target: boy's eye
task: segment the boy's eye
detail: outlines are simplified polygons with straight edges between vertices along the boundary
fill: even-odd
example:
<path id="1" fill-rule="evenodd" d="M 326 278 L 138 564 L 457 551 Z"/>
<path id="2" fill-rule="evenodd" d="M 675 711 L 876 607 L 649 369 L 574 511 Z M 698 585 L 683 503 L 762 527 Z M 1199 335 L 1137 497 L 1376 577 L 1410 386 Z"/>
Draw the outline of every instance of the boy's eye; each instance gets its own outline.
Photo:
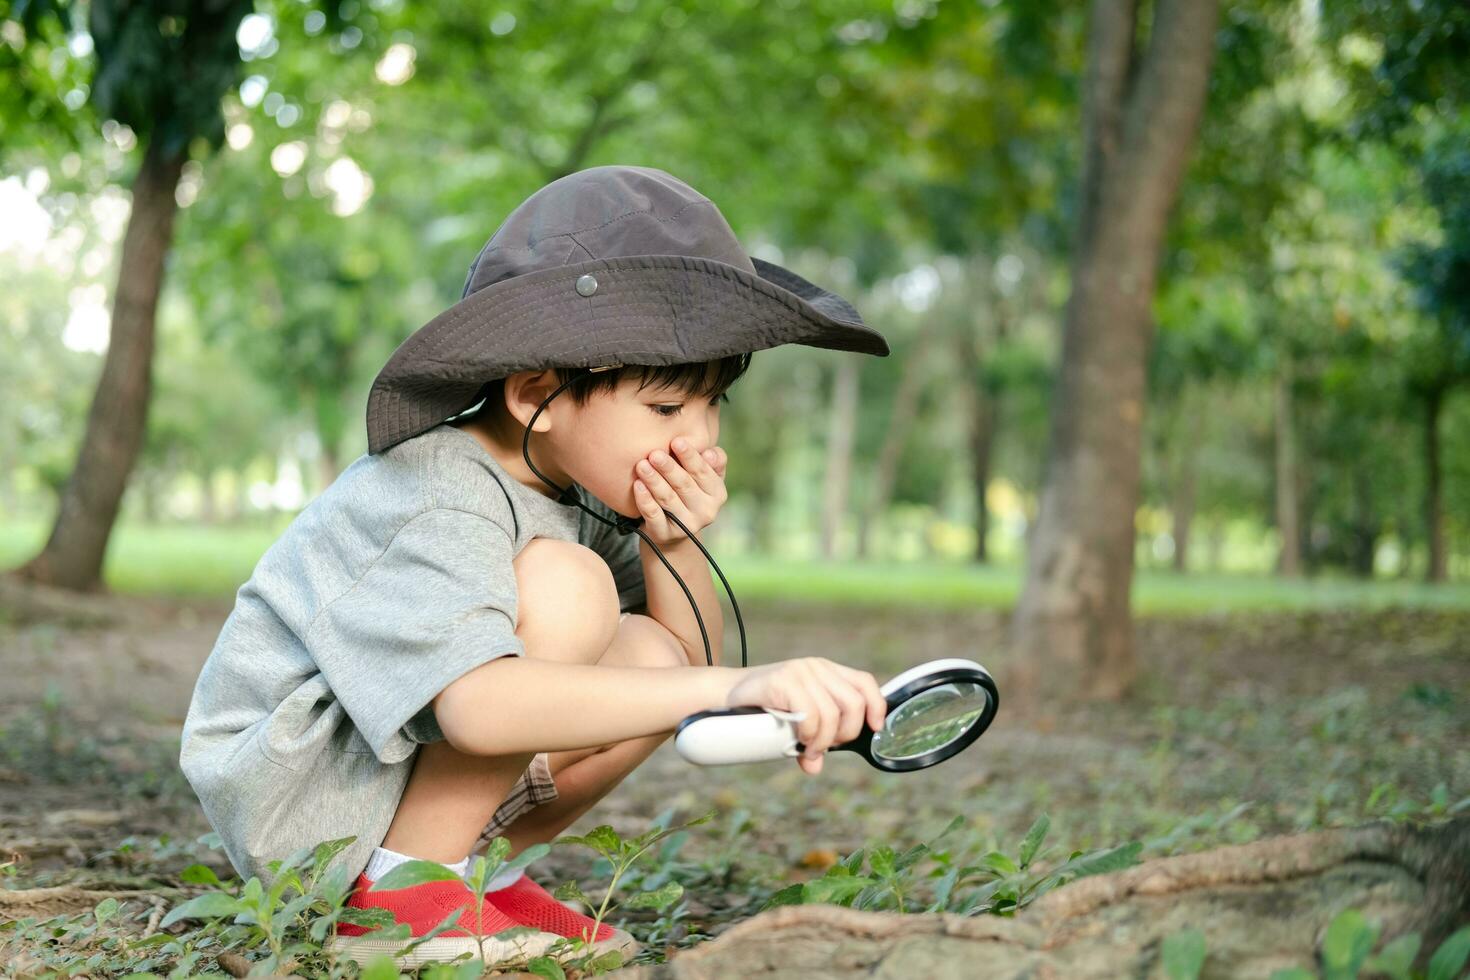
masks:
<path id="1" fill-rule="evenodd" d="M 655 413 L 661 417 L 675 417 L 682 409 L 682 403 L 677 404 L 657 404 L 649 406 Z M 711 399 L 710 405 L 717 405 L 720 401 L 728 402 L 729 398 L 728 394 L 723 394 Z"/>

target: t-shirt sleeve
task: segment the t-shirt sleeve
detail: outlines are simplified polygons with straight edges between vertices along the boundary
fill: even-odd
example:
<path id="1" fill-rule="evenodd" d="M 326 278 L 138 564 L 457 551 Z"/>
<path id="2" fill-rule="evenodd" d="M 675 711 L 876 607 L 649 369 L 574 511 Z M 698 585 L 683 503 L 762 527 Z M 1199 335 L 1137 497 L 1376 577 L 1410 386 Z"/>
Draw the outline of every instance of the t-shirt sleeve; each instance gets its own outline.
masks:
<path id="1" fill-rule="evenodd" d="M 524 643 L 515 634 L 517 603 L 512 537 L 496 520 L 461 510 L 435 507 L 409 520 L 356 583 L 319 613 L 306 635 L 307 648 L 345 710 L 381 762 L 389 764 L 409 757 L 418 743 L 443 739 L 429 702 L 450 683 L 477 666 L 503 655 L 525 655 Z"/>

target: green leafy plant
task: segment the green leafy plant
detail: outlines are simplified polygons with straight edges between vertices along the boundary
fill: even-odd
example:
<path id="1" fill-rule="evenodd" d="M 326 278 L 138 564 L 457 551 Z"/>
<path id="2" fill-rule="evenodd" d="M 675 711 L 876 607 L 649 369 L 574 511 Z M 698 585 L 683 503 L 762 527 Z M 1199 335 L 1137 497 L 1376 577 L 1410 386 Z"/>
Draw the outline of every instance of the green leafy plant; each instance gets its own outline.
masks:
<path id="1" fill-rule="evenodd" d="M 711 811 L 702 816 L 675 827 L 657 825 L 644 833 L 630 839 L 624 839 L 609 825 L 600 825 L 584 835 L 565 835 L 557 838 L 553 843 L 586 846 L 598 853 L 607 863 L 611 878 L 600 902 L 594 903 L 575 881 L 563 883 L 552 891 L 558 900 L 577 900 L 593 910 L 593 935 L 613 908 L 665 910 L 683 895 L 683 886 L 677 881 L 666 881 L 657 888 L 635 892 L 617 905 L 612 905 L 612 897 L 618 886 L 638 861 L 658 843 L 688 828 L 711 820 L 717 811 Z M 579 936 L 576 941 L 583 952 L 574 952 L 568 964 L 585 973 L 599 973 L 622 966 L 622 954 L 615 949 L 596 956 L 584 949 L 591 944 Z M 530 970 L 553 980 L 562 980 L 563 973 L 550 971 L 554 963 L 539 962 L 540 958 L 531 962 Z"/>
<path id="2" fill-rule="evenodd" d="M 1162 941 L 1161 956 L 1164 971 L 1169 980 L 1197 980 L 1202 970 L 1206 957 L 1206 941 L 1203 932 L 1192 927 L 1170 935 Z"/>
<path id="3" fill-rule="evenodd" d="M 627 891 L 655 891 L 677 881 L 685 894 L 662 909 L 632 910 L 622 924 L 646 945 L 638 961 L 663 962 L 666 948 L 687 948 L 712 937 L 691 917 L 691 894 L 720 894 L 722 916 L 730 921 L 756 914 L 773 889 L 767 877 L 754 869 L 755 850 L 746 838 L 753 825 L 749 809 L 737 807 L 724 815 L 720 828 L 711 827 L 701 842 L 706 845 L 697 857 L 684 851 L 691 838 L 690 830 L 670 827 L 676 812 L 671 806 L 657 814 L 650 827 L 669 830 L 669 834 L 624 872 L 620 885 Z M 613 869 L 608 858 L 598 856 L 590 870 L 594 877 L 610 876 Z"/>
<path id="4" fill-rule="evenodd" d="M 0 959 L 14 975 L 75 975 L 81 972 L 102 976 L 155 976 L 144 971 L 172 967 L 171 979 L 195 976 L 202 956 L 224 948 L 216 935 L 206 933 L 178 936 L 146 930 L 143 938 L 126 936 L 129 919 L 155 921 L 155 909 L 137 902 L 107 898 L 86 912 L 56 915 L 40 921 L 32 916 L 0 921 Z M 172 845 L 164 835 L 154 843 L 155 856 L 193 854 L 196 848 Z M 217 834 L 211 832 L 196 838 L 195 845 L 217 850 L 222 847 Z M 189 868 L 181 875 L 187 883 L 204 881 L 201 873 L 213 877 L 207 868 Z"/>
<path id="5" fill-rule="evenodd" d="M 1051 822 L 1043 813 L 1028 830 L 1015 859 L 999 851 L 990 851 L 973 864 L 956 865 L 948 852 L 937 852 L 932 845 L 963 824 L 965 818 L 957 816 L 932 842 L 917 844 L 900 854 L 885 845 L 860 849 L 830 867 L 822 877 L 783 888 L 770 897 L 764 909 L 788 904 L 827 903 L 863 909 L 910 910 L 903 900 L 916 886 L 914 869 L 927 855 L 939 866 L 928 874 L 937 878 L 934 901 L 924 910 L 982 914 L 1012 915 L 1058 885 L 1077 878 L 1120 870 L 1135 864 L 1143 844 L 1136 841 L 1090 852 L 1074 851 L 1065 862 L 1041 874 L 1031 871 L 1033 863 L 1045 853 L 1040 849 Z M 977 882 L 978 886 L 959 898 L 961 887 Z"/>
<path id="6" fill-rule="evenodd" d="M 202 919 L 210 923 L 207 933 L 219 927 L 223 949 L 266 947 L 270 953 L 255 970 L 284 973 L 321 958 L 327 931 L 338 921 L 353 921 L 358 910 L 343 908 L 350 887 L 344 867 L 326 868 L 333 858 L 356 839 L 348 836 L 300 849 L 283 860 L 272 860 L 267 866 L 274 876 L 269 889 L 254 875 L 234 893 L 206 866 L 197 864 L 185 869 L 180 878 L 188 883 L 213 885 L 215 890 L 203 893 L 172 909 L 159 924 L 163 927 L 184 919 Z"/>
<path id="7" fill-rule="evenodd" d="M 138 958 L 124 937 L 112 934 L 122 917 L 123 903 L 109 897 L 84 913 L 68 915 L 58 915 L 42 921 L 23 919 L 0 922 L 0 963 L 5 963 L 5 976 L 69 976 L 85 973 L 97 976 L 120 976 L 138 970 Z M 198 953 L 184 956 L 174 976 L 191 976 Z"/>
<path id="8" fill-rule="evenodd" d="M 1452 816 L 1470 808 L 1470 797 L 1465 797 L 1454 803 L 1450 803 L 1448 785 L 1442 781 L 1431 790 L 1428 802 L 1421 804 L 1406 796 L 1401 797 L 1398 787 L 1391 783 L 1385 782 L 1376 785 L 1361 808 L 1365 816 L 1385 818 L 1399 823 L 1412 818 L 1431 819 L 1446 816 Z"/>
<path id="9" fill-rule="evenodd" d="M 1422 943 L 1419 933 L 1408 933 L 1395 938 L 1376 954 L 1371 953 L 1381 933 L 1381 926 L 1368 920 L 1360 910 L 1349 908 L 1339 913 L 1329 924 L 1320 949 L 1321 968 L 1320 980 L 1354 980 L 1364 969 L 1373 975 L 1385 975 L 1395 980 L 1456 980 L 1470 957 L 1470 927 L 1461 928 L 1447 937 L 1429 960 L 1427 972 L 1415 971 L 1412 966 Z M 1319 974 L 1304 967 L 1293 967 L 1274 971 L 1270 980 L 1318 980 Z"/>

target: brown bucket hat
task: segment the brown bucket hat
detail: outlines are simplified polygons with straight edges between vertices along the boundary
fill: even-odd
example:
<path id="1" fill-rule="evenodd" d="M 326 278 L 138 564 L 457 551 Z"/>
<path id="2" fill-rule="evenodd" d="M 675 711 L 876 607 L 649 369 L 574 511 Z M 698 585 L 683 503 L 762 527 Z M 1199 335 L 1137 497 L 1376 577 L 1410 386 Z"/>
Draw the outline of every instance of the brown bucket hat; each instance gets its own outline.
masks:
<path id="1" fill-rule="evenodd" d="M 887 356 L 890 348 L 847 301 L 777 265 L 747 255 L 715 204 L 685 183 L 657 168 L 618 165 L 587 168 L 556 180 L 532 194 L 507 217 L 472 263 L 460 301 L 419 328 L 398 347 L 372 384 L 367 407 L 368 453 L 377 454 L 463 412 L 478 401 L 484 383 L 519 371 L 561 367 L 608 367 L 699 362 L 790 344 Z"/>

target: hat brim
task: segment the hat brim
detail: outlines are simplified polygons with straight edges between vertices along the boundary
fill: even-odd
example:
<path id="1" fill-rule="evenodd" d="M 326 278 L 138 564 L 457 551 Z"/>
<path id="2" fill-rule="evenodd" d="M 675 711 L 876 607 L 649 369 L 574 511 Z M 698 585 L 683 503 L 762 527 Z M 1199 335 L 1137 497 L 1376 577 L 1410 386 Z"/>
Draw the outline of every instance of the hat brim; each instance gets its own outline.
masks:
<path id="1" fill-rule="evenodd" d="M 441 313 L 412 334 L 396 350 L 373 383 L 367 405 L 368 451 L 374 455 L 429 429 L 475 404 L 483 383 L 520 371 L 557 367 L 595 367 L 616 364 L 659 365 L 700 362 L 791 344 L 887 356 L 890 348 L 846 300 L 773 263 L 751 258 L 757 276 L 727 263 L 686 255 L 648 255 L 605 258 L 526 274 L 482 288 Z M 588 273 L 598 282 L 591 296 L 580 295 L 575 282 Z"/>

